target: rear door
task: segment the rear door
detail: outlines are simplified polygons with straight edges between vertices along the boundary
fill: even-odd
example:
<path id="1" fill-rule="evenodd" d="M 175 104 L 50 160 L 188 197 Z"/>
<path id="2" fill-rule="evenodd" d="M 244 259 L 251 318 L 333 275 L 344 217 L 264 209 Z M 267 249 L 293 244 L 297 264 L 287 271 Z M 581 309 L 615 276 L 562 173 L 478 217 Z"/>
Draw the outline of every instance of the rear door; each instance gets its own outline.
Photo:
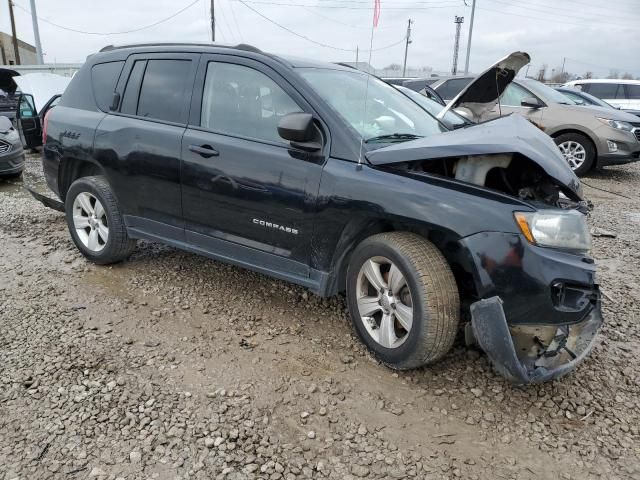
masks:
<path id="1" fill-rule="evenodd" d="M 525 117 L 537 126 L 541 125 L 543 114 L 545 107 L 539 108 L 526 107 L 522 105 L 522 101 L 528 98 L 537 98 L 543 104 L 545 103 L 527 89 L 522 86 L 512 82 L 506 88 L 500 99 L 499 104 L 494 107 L 482 120 L 487 120 L 514 113 Z"/>
<path id="2" fill-rule="evenodd" d="M 618 108 L 624 108 L 627 103 L 625 96 L 624 85 L 611 82 L 602 83 L 594 82 L 592 83 L 585 83 L 582 88 L 586 92 L 597 97 Z"/>
<path id="3" fill-rule="evenodd" d="M 133 55 L 128 58 L 114 93 L 104 95 L 103 108 L 109 109 L 107 99 L 112 98 L 112 110 L 100 124 L 96 133 L 94 146 L 95 156 L 108 173 L 110 182 L 123 210 L 128 227 L 152 235 L 174 239 L 184 238 L 184 226 L 182 216 L 180 175 L 181 165 L 181 139 L 186 128 L 192 91 L 199 55 L 187 53 L 154 53 Z"/>
<path id="4" fill-rule="evenodd" d="M 625 84 L 625 96 L 627 100 L 626 107 L 623 108 L 634 110 L 640 110 L 640 84 Z"/>
<path id="5" fill-rule="evenodd" d="M 183 190 L 182 199 L 188 242 L 219 254 L 230 252 L 258 265 L 299 277 L 307 277 L 315 207 L 324 160 L 323 153 L 310 153 L 295 149 L 278 135 L 277 123 L 285 114 L 302 111 L 313 112 L 302 96 L 281 76 L 268 66 L 251 59 L 221 55 L 203 56 L 198 74 L 191 112 L 191 122 L 184 136 L 182 147 L 183 169 L 182 174 Z"/>

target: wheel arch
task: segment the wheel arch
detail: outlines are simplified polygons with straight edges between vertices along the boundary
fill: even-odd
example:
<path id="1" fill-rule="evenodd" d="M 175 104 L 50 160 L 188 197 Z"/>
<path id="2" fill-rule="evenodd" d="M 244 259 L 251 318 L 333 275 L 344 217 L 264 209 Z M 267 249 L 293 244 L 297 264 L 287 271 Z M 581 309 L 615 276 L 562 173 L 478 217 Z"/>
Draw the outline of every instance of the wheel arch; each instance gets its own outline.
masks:
<path id="1" fill-rule="evenodd" d="M 103 168 L 98 164 L 90 160 L 71 157 L 63 157 L 61 160 L 58 175 L 58 182 L 60 198 L 64 202 L 66 198 L 66 195 L 72 183 L 78 179 L 84 177 L 98 175 L 105 175 Z"/>
<path id="2" fill-rule="evenodd" d="M 564 134 L 576 134 L 581 135 L 587 138 L 590 142 L 594 149 L 595 154 L 597 159 L 599 154 L 597 142 L 590 133 L 586 132 L 586 131 L 574 128 L 564 128 L 549 134 L 554 139 Z"/>
<path id="3" fill-rule="evenodd" d="M 331 271 L 326 291 L 327 295 L 333 295 L 346 290 L 347 269 L 352 255 L 357 246 L 364 240 L 378 233 L 393 232 L 410 232 L 420 235 L 435 245 L 445 258 L 452 270 L 461 296 L 468 296 L 475 297 L 475 284 L 471 257 L 460 241 L 460 236 L 454 232 L 442 226 L 410 221 L 403 219 L 372 218 L 365 220 L 354 220 L 346 226 L 337 244 L 331 266 Z"/>

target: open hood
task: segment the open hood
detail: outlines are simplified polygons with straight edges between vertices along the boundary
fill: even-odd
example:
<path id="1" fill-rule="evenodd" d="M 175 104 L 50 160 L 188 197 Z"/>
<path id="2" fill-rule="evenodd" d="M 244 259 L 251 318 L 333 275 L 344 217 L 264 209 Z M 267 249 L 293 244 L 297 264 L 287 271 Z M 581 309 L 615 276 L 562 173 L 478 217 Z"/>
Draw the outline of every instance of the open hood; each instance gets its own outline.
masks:
<path id="1" fill-rule="evenodd" d="M 403 143 L 399 143 L 366 153 L 366 159 L 375 166 L 407 162 L 444 159 L 448 158 L 517 153 L 527 158 L 536 164 L 559 186 L 575 199 L 581 199 L 580 183 L 552 139 L 520 115 L 511 115 L 463 129 L 455 130 Z"/>
<path id="2" fill-rule="evenodd" d="M 36 109 L 39 114 L 41 110 L 53 96 L 64 93 L 65 90 L 72 78 L 50 73 L 31 73 L 25 75 L 17 76 L 13 78 L 22 93 L 29 94 L 33 96 Z"/>
<path id="3" fill-rule="evenodd" d="M 439 114 L 437 118 L 443 118 L 447 111 L 457 108 L 462 115 L 476 122 L 486 113 L 492 110 L 497 103 L 499 98 L 518 73 L 521 68 L 530 62 L 530 56 L 524 52 L 514 52 L 497 62 L 477 77 L 462 90 Z"/>

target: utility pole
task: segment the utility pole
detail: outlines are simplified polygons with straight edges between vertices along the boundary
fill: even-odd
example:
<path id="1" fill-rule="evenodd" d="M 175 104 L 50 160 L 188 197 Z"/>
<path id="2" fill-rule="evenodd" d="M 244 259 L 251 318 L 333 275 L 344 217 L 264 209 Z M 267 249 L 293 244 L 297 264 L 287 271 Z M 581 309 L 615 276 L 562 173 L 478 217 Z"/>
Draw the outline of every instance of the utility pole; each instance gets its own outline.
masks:
<path id="1" fill-rule="evenodd" d="M 411 26 L 413 22 L 410 18 L 408 21 L 408 25 L 407 29 L 406 38 L 405 50 L 403 68 L 403 78 L 406 74 L 406 68 L 407 62 L 408 48 L 410 43 L 412 43 L 411 38 Z"/>
<path id="2" fill-rule="evenodd" d="M 356 65 L 356 69 L 358 69 L 359 55 L 359 46 L 357 46 L 356 49 L 356 61 L 355 59 Z"/>
<path id="3" fill-rule="evenodd" d="M 37 61 L 40 65 L 44 63 L 41 43 L 37 16 L 35 0 L 30 0 L 31 11 L 33 28 L 36 47 Z"/>
<path id="4" fill-rule="evenodd" d="M 473 29 L 474 21 L 474 17 L 476 5 L 476 0 L 473 0 L 472 6 L 471 17 L 470 21 L 468 39 L 466 56 L 465 67 L 465 75 L 468 75 L 469 69 L 469 65 L 471 46 Z"/>
<path id="5" fill-rule="evenodd" d="M 565 68 L 566 57 L 563 57 L 562 67 L 561 72 L 562 76 L 563 74 L 564 76 Z"/>
<path id="6" fill-rule="evenodd" d="M 454 16 L 454 22 L 456 25 L 456 31 L 455 35 L 454 48 L 452 70 L 451 72 L 454 77 L 457 73 L 457 68 L 458 58 L 459 44 L 461 25 L 464 21 L 464 17 Z"/>
<path id="7" fill-rule="evenodd" d="M 215 0 L 211 0 L 210 3 L 211 24 L 211 28 L 212 42 L 215 42 Z"/>
<path id="8" fill-rule="evenodd" d="M 12 0 L 8 0 L 9 9 L 11 26 L 12 30 L 15 61 L 16 66 L 21 64 L 18 46 L 18 39 L 17 37 L 15 23 Z"/>

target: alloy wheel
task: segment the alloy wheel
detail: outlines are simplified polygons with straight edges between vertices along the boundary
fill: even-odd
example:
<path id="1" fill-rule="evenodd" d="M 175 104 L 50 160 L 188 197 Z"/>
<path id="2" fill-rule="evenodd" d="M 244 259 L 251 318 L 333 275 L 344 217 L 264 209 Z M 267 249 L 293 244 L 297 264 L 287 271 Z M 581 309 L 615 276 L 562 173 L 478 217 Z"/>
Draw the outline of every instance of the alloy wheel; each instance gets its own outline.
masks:
<path id="1" fill-rule="evenodd" d="M 107 243 L 109 235 L 108 223 L 106 213 L 100 201 L 93 194 L 86 192 L 82 192 L 75 197 L 73 204 L 73 221 L 75 229 L 79 239 L 86 248 L 93 252 L 99 252 L 104 248 Z"/>
<path id="2" fill-rule="evenodd" d="M 566 141 L 558 145 L 559 148 L 563 155 L 565 159 L 569 164 L 572 170 L 580 168 L 585 161 L 587 156 L 584 146 L 577 142 L 569 140 L 571 141 Z"/>
<path id="3" fill-rule="evenodd" d="M 368 259 L 362 266 L 358 274 L 356 299 L 361 320 L 370 336 L 384 348 L 396 348 L 402 345 L 408 337 L 413 323 L 413 304 L 408 284 L 404 276 L 395 264 L 385 257 L 378 256 Z"/>

